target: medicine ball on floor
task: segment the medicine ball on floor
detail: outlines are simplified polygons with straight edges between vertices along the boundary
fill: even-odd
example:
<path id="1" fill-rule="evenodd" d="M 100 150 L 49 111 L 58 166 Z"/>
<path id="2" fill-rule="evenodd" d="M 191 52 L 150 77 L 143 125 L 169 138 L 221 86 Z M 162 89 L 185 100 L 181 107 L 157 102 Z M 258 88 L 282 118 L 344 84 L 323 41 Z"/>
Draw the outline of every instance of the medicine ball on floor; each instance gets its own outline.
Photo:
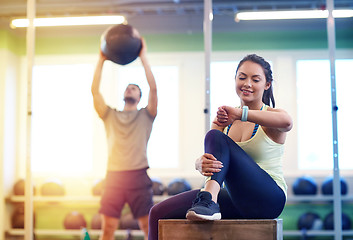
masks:
<path id="1" fill-rule="evenodd" d="M 104 55 L 110 60 L 118 64 L 123 65 L 130 63 L 136 59 L 139 55 L 142 45 L 141 39 L 140 35 L 137 30 L 130 25 L 120 24 L 108 28 L 102 35 L 101 40 L 101 49 Z"/>
<path id="2" fill-rule="evenodd" d="M 153 178 L 152 181 L 153 185 L 152 186 L 153 191 L 153 195 L 163 195 L 165 191 L 165 188 L 163 184 L 159 179 L 155 178 Z"/>
<path id="3" fill-rule="evenodd" d="M 98 229 L 98 230 L 102 228 L 102 218 L 100 214 L 98 213 L 97 213 L 92 217 L 91 224 L 91 229 Z"/>
<path id="4" fill-rule="evenodd" d="M 294 182 L 292 186 L 293 192 L 296 195 L 315 195 L 317 192 L 317 184 L 315 180 L 311 177 L 307 176 L 304 176 L 297 178 Z"/>
<path id="5" fill-rule="evenodd" d="M 168 195 L 174 195 L 187 191 L 191 190 L 191 185 L 185 179 L 179 178 L 175 178 L 177 179 L 173 179 L 168 185 L 167 189 Z"/>
<path id="6" fill-rule="evenodd" d="M 327 215 L 326 216 L 324 220 L 324 229 L 329 230 L 333 230 L 334 228 L 334 213 L 332 212 Z M 341 221 L 342 225 L 342 230 L 347 230 L 351 229 L 351 220 L 347 214 L 343 213 L 342 212 L 342 217 Z"/>
<path id="7" fill-rule="evenodd" d="M 323 195 L 333 195 L 333 177 L 331 176 L 329 177 L 328 177 L 323 181 L 321 189 Z M 346 195 L 348 191 L 348 185 L 346 181 L 342 176 L 340 179 L 341 195 Z"/>
<path id="8" fill-rule="evenodd" d="M 321 230 L 323 227 L 323 223 L 319 215 L 315 213 L 311 212 L 307 212 L 307 213 L 302 214 L 299 218 L 297 222 L 297 226 L 299 230 Z"/>
<path id="9" fill-rule="evenodd" d="M 120 219 L 119 229 L 123 229 L 138 230 L 140 229 L 138 224 L 138 220 L 134 219 L 132 213 L 128 213 L 123 215 L 122 215 Z"/>
<path id="10" fill-rule="evenodd" d="M 85 219 L 83 215 L 77 211 L 73 211 L 69 213 L 65 216 L 64 223 L 65 230 L 66 229 L 77 229 L 86 228 L 87 224 Z"/>
<path id="11" fill-rule="evenodd" d="M 18 207 L 14 210 L 14 211 L 11 218 L 11 222 L 12 228 L 24 228 L 24 207 L 22 206 Z"/>
<path id="12" fill-rule="evenodd" d="M 13 212 L 11 218 L 11 224 L 12 228 L 19 229 L 23 229 L 24 227 L 24 222 L 25 218 L 24 213 L 25 215 L 24 205 L 18 205 Z M 35 216 L 33 213 L 33 227 L 35 224 Z"/>
<path id="13" fill-rule="evenodd" d="M 62 183 L 59 179 L 50 179 L 52 180 L 47 180 L 41 187 L 41 194 L 44 196 L 61 196 L 65 195 L 65 189 Z"/>

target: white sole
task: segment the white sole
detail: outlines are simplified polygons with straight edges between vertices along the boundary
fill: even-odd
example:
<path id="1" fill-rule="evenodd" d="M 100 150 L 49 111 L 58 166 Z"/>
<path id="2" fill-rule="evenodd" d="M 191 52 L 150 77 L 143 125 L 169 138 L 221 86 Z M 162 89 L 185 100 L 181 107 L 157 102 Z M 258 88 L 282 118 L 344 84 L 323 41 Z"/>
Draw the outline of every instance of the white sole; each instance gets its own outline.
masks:
<path id="1" fill-rule="evenodd" d="M 186 215 L 186 217 L 188 220 L 195 221 L 207 221 L 220 220 L 221 218 L 221 213 L 216 213 L 211 216 L 207 215 L 204 215 L 198 214 L 193 211 L 189 211 Z"/>

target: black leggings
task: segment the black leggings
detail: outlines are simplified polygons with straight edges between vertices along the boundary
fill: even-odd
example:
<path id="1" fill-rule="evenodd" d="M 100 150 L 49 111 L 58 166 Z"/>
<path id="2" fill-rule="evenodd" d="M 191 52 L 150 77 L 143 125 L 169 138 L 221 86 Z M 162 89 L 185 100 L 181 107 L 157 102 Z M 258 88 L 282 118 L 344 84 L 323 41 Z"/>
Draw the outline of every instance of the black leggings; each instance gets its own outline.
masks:
<path id="1" fill-rule="evenodd" d="M 284 192 L 276 183 L 269 174 L 259 167 L 250 156 L 243 151 L 232 139 L 218 130 L 210 130 L 205 137 L 205 152 L 213 154 L 217 159 L 223 163 L 223 167 L 220 172 L 214 174 L 211 179 L 217 181 L 221 186 L 224 181 L 226 188 L 221 188 L 218 197 L 222 219 L 272 219 L 278 217 L 283 210 L 286 200 Z M 150 211 L 149 218 L 149 240 L 158 240 L 158 219 L 185 219 L 186 212 L 191 206 L 193 201 L 200 190 L 192 190 L 171 197 L 164 201 L 155 205 Z"/>

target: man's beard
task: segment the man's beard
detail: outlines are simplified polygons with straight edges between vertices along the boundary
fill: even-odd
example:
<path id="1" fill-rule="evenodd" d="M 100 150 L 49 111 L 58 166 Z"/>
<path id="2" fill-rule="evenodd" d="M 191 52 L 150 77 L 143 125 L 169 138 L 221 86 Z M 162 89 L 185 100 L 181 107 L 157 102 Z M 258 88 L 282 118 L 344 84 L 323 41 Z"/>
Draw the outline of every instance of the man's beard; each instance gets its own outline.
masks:
<path id="1" fill-rule="evenodd" d="M 135 98 L 129 97 L 125 97 L 124 99 L 125 103 L 130 104 L 136 104 L 137 100 Z"/>

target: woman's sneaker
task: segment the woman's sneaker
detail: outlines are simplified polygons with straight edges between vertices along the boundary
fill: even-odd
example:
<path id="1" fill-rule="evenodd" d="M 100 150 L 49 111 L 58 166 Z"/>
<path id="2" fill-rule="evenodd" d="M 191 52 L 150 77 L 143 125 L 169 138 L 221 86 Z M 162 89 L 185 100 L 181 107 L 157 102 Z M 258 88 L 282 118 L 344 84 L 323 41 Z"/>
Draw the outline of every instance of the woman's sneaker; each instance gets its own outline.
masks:
<path id="1" fill-rule="evenodd" d="M 189 209 L 186 215 L 187 220 L 200 221 L 215 220 L 219 220 L 221 219 L 221 215 L 219 205 L 213 201 L 212 200 L 212 196 L 209 192 L 205 191 L 200 191 L 197 195 L 196 199 L 193 202 L 192 208 Z"/>

